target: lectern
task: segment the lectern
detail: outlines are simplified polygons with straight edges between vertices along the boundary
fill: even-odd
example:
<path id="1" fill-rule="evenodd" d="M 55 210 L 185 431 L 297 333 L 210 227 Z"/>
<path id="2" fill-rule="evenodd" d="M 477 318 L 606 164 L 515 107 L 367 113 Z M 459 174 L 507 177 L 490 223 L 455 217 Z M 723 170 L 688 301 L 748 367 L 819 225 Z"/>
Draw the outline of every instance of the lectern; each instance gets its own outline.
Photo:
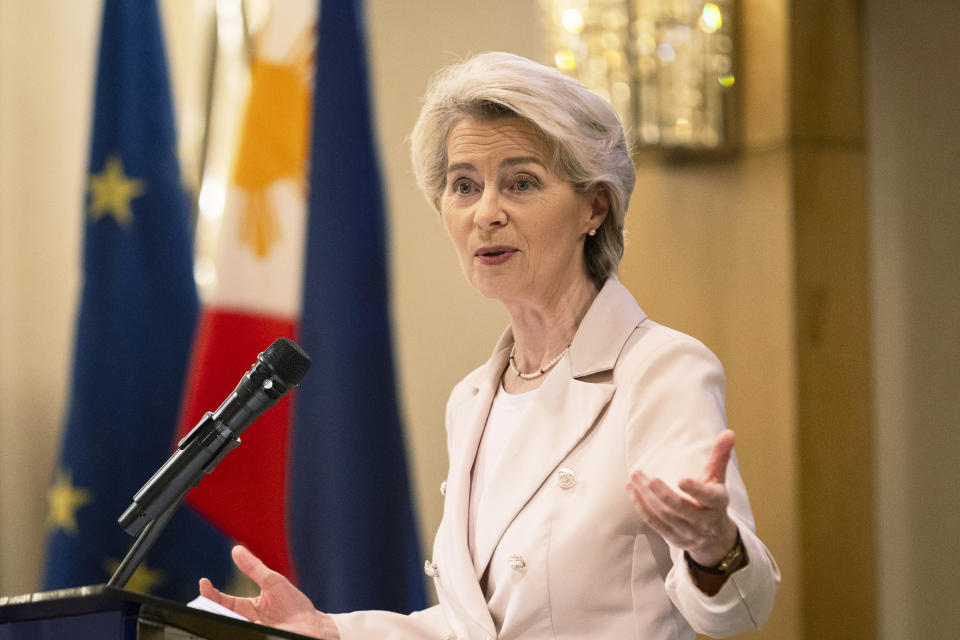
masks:
<path id="1" fill-rule="evenodd" d="M 15 596 L 0 597 L 0 640 L 257 640 L 292 639 L 307 640 L 304 636 L 191 608 L 181 604 L 104 585 L 98 585 Z"/>

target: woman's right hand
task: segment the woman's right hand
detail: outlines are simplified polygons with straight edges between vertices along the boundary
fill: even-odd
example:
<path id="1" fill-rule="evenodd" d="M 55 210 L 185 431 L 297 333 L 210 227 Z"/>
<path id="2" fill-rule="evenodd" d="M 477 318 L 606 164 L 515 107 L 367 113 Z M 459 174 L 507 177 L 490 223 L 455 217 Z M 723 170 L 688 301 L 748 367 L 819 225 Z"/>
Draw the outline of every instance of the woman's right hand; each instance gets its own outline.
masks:
<path id="1" fill-rule="evenodd" d="M 207 578 L 202 578 L 198 584 L 201 595 L 257 623 L 326 640 L 340 640 L 340 633 L 331 617 L 315 609 L 310 600 L 281 574 L 272 570 L 242 545 L 233 547 L 232 556 L 236 566 L 259 586 L 261 593 L 257 597 L 241 598 L 225 594 L 216 589 Z"/>

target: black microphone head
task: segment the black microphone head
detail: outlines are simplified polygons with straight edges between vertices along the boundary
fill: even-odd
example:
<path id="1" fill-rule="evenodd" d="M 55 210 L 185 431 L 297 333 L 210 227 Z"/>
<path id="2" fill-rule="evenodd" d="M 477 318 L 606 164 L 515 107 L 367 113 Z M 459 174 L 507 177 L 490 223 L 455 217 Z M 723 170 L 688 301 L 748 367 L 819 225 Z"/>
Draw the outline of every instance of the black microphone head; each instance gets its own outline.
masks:
<path id="1" fill-rule="evenodd" d="M 260 360 L 271 367 L 284 382 L 291 386 L 299 383 L 311 365 L 310 357 L 300 346 L 290 339 L 282 337 L 274 341 L 260 356 Z"/>

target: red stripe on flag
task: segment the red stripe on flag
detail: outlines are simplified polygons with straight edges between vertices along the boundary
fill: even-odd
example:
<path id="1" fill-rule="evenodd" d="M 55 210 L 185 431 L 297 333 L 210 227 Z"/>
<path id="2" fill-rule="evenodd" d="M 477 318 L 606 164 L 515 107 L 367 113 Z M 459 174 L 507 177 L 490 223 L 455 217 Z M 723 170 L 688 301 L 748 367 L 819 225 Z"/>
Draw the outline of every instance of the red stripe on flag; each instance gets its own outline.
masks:
<path id="1" fill-rule="evenodd" d="M 188 497 L 188 502 L 228 535 L 246 546 L 269 566 L 296 581 L 290 553 L 285 510 L 288 480 L 287 468 L 292 410 L 291 393 L 269 410 L 241 436 L 242 445 L 228 454 Z M 207 411 L 214 411 L 236 387 L 242 375 L 248 371 L 258 355 L 278 337 L 294 338 L 297 326 L 293 320 L 250 313 L 207 309 L 203 313 L 194 346 L 180 429 L 180 437 L 190 430 Z"/>

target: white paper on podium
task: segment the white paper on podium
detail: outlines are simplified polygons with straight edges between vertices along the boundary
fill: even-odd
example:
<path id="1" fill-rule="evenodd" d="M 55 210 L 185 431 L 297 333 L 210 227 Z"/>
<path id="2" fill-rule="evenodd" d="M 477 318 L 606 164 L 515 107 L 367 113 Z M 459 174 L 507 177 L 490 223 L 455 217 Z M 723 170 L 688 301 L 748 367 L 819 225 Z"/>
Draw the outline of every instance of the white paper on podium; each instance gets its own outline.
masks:
<path id="1" fill-rule="evenodd" d="M 188 603 L 187 606 L 197 609 L 221 615 L 232 618 L 249 622 L 249 619 L 201 595 Z"/>

